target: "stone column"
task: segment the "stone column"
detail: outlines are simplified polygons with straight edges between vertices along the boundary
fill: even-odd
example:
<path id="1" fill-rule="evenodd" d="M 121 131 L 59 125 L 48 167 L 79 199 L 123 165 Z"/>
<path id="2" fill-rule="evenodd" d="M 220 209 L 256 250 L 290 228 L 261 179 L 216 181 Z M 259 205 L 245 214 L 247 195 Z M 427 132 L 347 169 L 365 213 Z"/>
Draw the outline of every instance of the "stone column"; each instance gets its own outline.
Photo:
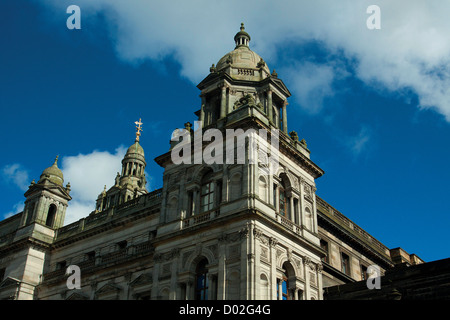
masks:
<path id="1" fill-rule="evenodd" d="M 268 176 L 268 197 L 269 197 L 267 202 L 271 204 L 276 208 L 276 203 L 275 205 L 273 198 L 274 200 L 274 191 L 273 189 L 274 185 L 273 180 L 273 176 L 274 175 L 270 174 Z"/>
<path id="2" fill-rule="evenodd" d="M 228 179 L 228 167 L 227 165 L 223 165 L 223 169 L 222 188 L 222 202 L 227 202 L 228 200 L 228 190 L 229 186 Z"/>
<path id="3" fill-rule="evenodd" d="M 271 268 L 271 280 L 270 278 L 271 284 L 271 293 L 272 295 L 271 300 L 276 300 L 277 298 L 277 288 L 278 282 L 277 284 L 276 264 L 276 248 L 278 241 L 274 238 L 270 238 L 269 241 L 270 245 L 270 249 L 271 261 L 270 260 Z"/>
<path id="4" fill-rule="evenodd" d="M 159 272 L 161 257 L 160 259 L 160 254 L 156 253 L 154 255 L 154 261 L 153 274 L 152 276 L 153 282 L 151 294 L 151 298 L 152 300 L 156 300 L 158 299 L 159 285 Z"/>
<path id="5" fill-rule="evenodd" d="M 240 266 L 241 270 L 240 277 L 240 295 L 239 300 L 249 300 L 250 283 L 249 270 L 250 265 L 249 261 L 251 258 L 248 254 L 250 253 L 248 249 L 248 245 L 250 232 L 250 227 L 248 223 L 240 232 L 241 245 L 240 248 L 241 253 L 240 260 Z"/>
<path id="6" fill-rule="evenodd" d="M 273 184 L 272 188 L 272 192 L 274 192 L 275 193 L 273 198 L 275 201 L 274 205 L 275 209 L 275 212 L 278 213 L 279 211 L 279 199 L 278 186 L 277 184 Z"/>
<path id="7" fill-rule="evenodd" d="M 218 275 L 209 273 L 207 276 L 208 277 L 209 287 L 207 299 L 210 300 L 217 300 L 217 276 Z"/>
<path id="8" fill-rule="evenodd" d="M 192 300 L 196 297 L 193 296 L 193 286 L 194 284 L 192 280 L 188 280 L 186 283 L 186 300 Z"/>
<path id="9" fill-rule="evenodd" d="M 260 263 L 261 249 L 260 240 L 262 235 L 262 231 L 259 229 L 255 227 L 253 230 L 253 236 L 254 234 L 253 241 L 254 245 L 253 246 L 253 250 L 255 254 L 254 275 L 254 294 L 253 299 L 261 299 L 260 277 L 261 272 Z"/>
<path id="10" fill-rule="evenodd" d="M 310 300 L 310 277 L 309 273 L 310 269 L 309 265 L 311 261 L 309 257 L 305 256 L 303 259 L 304 267 L 304 273 L 305 285 L 305 289 L 304 296 L 305 300 Z"/>
<path id="11" fill-rule="evenodd" d="M 323 265 L 320 263 L 318 263 L 317 266 L 317 280 L 319 291 L 319 295 L 318 300 L 323 300 L 323 282 L 322 275 Z"/>
<path id="12" fill-rule="evenodd" d="M 185 187 L 186 183 L 185 180 L 186 180 L 185 176 L 187 175 L 183 174 L 181 180 L 178 197 L 179 201 L 178 202 L 177 213 L 180 215 L 175 219 L 182 219 L 186 218 L 187 214 L 187 210 L 186 209 L 188 205 L 187 192 Z"/>
<path id="13" fill-rule="evenodd" d="M 273 118 L 272 101 L 272 91 L 269 89 L 267 92 L 267 96 L 268 104 L 267 102 L 268 114 L 269 122 L 272 123 L 273 123 Z"/>
<path id="14" fill-rule="evenodd" d="M 180 250 L 176 248 L 171 251 L 171 252 L 173 259 L 173 261 L 171 267 L 171 289 L 169 295 L 169 299 L 171 300 L 175 300 L 180 298 L 177 294 L 178 271 L 179 255 Z"/>
<path id="15" fill-rule="evenodd" d="M 201 127 L 203 127 L 203 123 L 205 120 L 204 110 L 206 105 L 206 98 L 205 94 L 201 94 L 200 96 L 202 101 L 201 106 L 200 115 L 198 120 L 202 122 Z"/>
<path id="16" fill-rule="evenodd" d="M 294 204 L 292 192 L 291 191 L 291 196 L 289 198 L 289 219 L 294 222 L 295 222 L 295 219 L 294 214 L 295 216 Z"/>
<path id="17" fill-rule="evenodd" d="M 179 282 L 177 282 L 176 296 L 176 300 L 186 300 L 185 293 L 185 283 Z"/>
<path id="18" fill-rule="evenodd" d="M 250 164 L 246 161 L 247 162 L 243 165 L 242 176 L 242 195 L 247 196 L 249 193 L 249 185 L 250 181 L 249 172 L 249 168 Z"/>
<path id="19" fill-rule="evenodd" d="M 301 177 L 300 181 L 299 192 L 300 190 L 299 207 L 299 215 L 301 220 L 299 225 L 302 227 L 302 230 L 306 228 L 307 227 L 305 223 L 305 217 L 304 206 L 303 204 L 305 200 L 304 199 L 304 194 L 305 196 L 304 189 L 304 185 L 303 187 L 304 181 Z"/>
<path id="20" fill-rule="evenodd" d="M 196 186 L 193 190 L 193 210 L 192 215 L 198 215 L 200 212 L 200 193 L 198 188 Z"/>
<path id="21" fill-rule="evenodd" d="M 219 238 L 218 257 L 218 271 L 217 288 L 218 286 L 217 295 L 217 299 L 220 300 L 225 300 L 225 293 L 226 289 L 225 287 L 226 283 L 225 272 L 226 272 L 225 267 L 226 253 L 225 253 L 227 242 L 226 236 L 222 236 Z"/>
<path id="22" fill-rule="evenodd" d="M 226 85 L 222 85 L 221 90 L 221 96 L 220 113 L 220 118 L 224 118 L 226 115 L 227 106 L 226 105 L 227 100 L 226 93 L 226 89 L 227 89 Z"/>
<path id="23" fill-rule="evenodd" d="M 288 133 L 287 124 L 287 114 L 286 109 L 287 109 L 286 107 L 288 103 L 287 104 L 287 100 L 284 100 L 282 109 L 283 115 L 282 114 L 283 118 L 283 130 L 286 134 Z"/>
<path id="24" fill-rule="evenodd" d="M 318 232 L 317 210 L 316 199 L 315 191 L 317 190 L 315 186 L 312 186 L 312 190 L 313 204 L 312 203 L 313 208 L 312 209 L 313 229 L 312 231 L 316 233 Z"/>

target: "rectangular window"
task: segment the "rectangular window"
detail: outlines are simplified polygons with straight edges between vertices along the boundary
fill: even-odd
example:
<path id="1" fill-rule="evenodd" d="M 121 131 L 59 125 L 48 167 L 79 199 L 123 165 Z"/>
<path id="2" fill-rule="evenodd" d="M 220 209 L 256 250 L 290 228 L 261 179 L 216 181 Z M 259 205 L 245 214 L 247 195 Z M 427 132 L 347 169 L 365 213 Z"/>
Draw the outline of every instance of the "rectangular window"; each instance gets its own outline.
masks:
<path id="1" fill-rule="evenodd" d="M 189 217 L 193 215 L 194 211 L 193 209 L 194 209 L 193 205 L 194 205 L 193 197 L 193 193 L 194 192 L 190 191 L 188 193 L 188 203 L 187 214 L 186 212 L 187 217 Z"/>
<path id="2" fill-rule="evenodd" d="M 298 199 L 294 198 L 293 202 L 294 208 L 294 215 L 293 220 L 295 224 L 299 225 L 300 223 L 299 224 L 298 209 Z"/>
<path id="3" fill-rule="evenodd" d="M 341 269 L 344 274 L 349 275 L 350 275 L 350 260 L 348 255 L 344 253 L 341 253 L 341 264 L 342 268 Z"/>
<path id="4" fill-rule="evenodd" d="M 201 191 L 201 212 L 206 212 L 213 209 L 214 203 L 214 182 L 210 182 L 203 185 Z"/>

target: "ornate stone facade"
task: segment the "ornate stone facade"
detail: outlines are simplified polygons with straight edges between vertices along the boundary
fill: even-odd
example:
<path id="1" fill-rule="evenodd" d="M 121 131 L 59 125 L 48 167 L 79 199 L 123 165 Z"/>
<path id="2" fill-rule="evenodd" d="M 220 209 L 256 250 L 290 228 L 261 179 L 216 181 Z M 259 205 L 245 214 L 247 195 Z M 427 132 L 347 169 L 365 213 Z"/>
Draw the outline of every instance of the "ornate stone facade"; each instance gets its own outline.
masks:
<path id="1" fill-rule="evenodd" d="M 162 188 L 150 193 L 146 190 L 144 172 L 146 161 L 140 138 L 140 120 L 135 142 L 129 148 L 122 162 L 122 172 L 117 174 L 114 186 L 100 193 L 94 211 L 79 221 L 63 226 L 65 208 L 70 200 L 70 186 L 62 187 L 63 177 L 55 166 L 45 172 L 37 184 L 32 184 L 27 192 L 24 211 L 0 223 L 0 299 L 291 299 L 322 299 L 324 287 L 361 279 L 360 265 L 379 264 L 383 270 L 393 265 L 388 249 L 378 242 L 316 195 L 315 180 L 324 173 L 311 159 L 305 142 L 294 131 L 288 136 L 287 119 L 287 102 L 290 92 L 275 72 L 271 73 L 265 61 L 249 48 L 250 37 L 242 26 L 235 38 L 236 48 L 222 58 L 198 86 L 201 91 L 201 108 L 195 113 L 202 125 L 194 130 L 189 122 L 185 124 L 187 136 L 195 135 L 195 130 L 220 129 L 263 129 L 270 133 L 279 130 L 278 170 L 272 174 L 268 174 L 272 164 L 267 161 L 271 154 L 258 148 L 258 161 L 227 164 L 174 164 L 170 153 L 178 143 L 172 142 L 170 151 L 154 159 L 164 170 Z M 66 271 L 69 264 L 80 267 L 80 288 L 68 288 Z M 342 272 L 339 251 L 349 257 L 348 273 Z"/>

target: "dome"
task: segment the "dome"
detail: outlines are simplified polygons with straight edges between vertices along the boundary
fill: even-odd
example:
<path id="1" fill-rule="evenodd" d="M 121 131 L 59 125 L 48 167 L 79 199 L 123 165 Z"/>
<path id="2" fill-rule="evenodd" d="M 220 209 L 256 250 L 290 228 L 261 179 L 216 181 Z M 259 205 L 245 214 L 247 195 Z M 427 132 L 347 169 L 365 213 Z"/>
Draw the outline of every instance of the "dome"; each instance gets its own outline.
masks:
<path id="1" fill-rule="evenodd" d="M 250 38 L 249 34 L 243 30 L 245 30 L 243 23 L 241 24 L 241 28 L 234 38 L 236 45 L 235 49 L 222 57 L 218 62 L 216 66 L 216 70 L 219 71 L 228 67 L 231 67 L 236 69 L 259 70 L 262 68 L 265 72 L 265 76 L 270 75 L 270 70 L 262 58 L 256 53 L 251 50 L 248 45 Z M 240 71 L 245 74 L 249 71 Z"/>
<path id="2" fill-rule="evenodd" d="M 50 181 L 54 183 L 62 186 L 64 181 L 63 174 L 61 170 L 57 167 L 58 155 L 55 159 L 54 164 L 50 167 L 46 168 L 42 173 L 40 177 L 40 182 L 44 179 L 46 178 L 50 180 Z"/>
<path id="3" fill-rule="evenodd" d="M 137 140 L 135 143 L 129 147 L 126 153 L 125 157 L 131 157 L 135 155 L 141 155 L 142 157 L 146 156 L 144 154 L 144 151 L 142 147 Z"/>

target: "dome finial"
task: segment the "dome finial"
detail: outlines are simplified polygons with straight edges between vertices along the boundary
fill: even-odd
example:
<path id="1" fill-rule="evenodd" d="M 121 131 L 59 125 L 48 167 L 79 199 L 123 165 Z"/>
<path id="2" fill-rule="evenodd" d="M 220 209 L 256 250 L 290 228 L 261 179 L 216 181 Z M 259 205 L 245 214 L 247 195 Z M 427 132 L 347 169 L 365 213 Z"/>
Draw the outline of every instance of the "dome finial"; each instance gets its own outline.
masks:
<path id="1" fill-rule="evenodd" d="M 244 24 L 242 21 L 240 29 L 242 31 L 246 30 L 245 29 Z"/>

